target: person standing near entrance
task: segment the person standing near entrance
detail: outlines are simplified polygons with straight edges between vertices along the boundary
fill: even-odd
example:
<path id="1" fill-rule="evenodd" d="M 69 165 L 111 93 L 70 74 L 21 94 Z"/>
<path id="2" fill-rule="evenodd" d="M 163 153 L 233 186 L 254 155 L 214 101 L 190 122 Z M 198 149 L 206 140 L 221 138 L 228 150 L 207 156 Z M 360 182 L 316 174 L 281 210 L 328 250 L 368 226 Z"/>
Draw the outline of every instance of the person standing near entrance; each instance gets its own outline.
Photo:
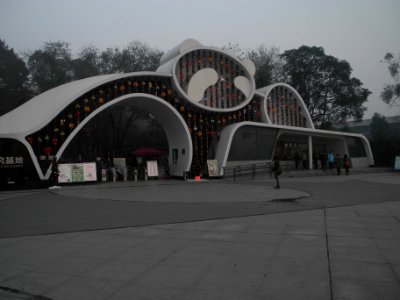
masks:
<path id="1" fill-rule="evenodd" d="M 300 162 L 300 156 L 299 152 L 296 151 L 295 156 L 294 154 L 295 166 L 296 170 L 298 169 Z"/>
<path id="2" fill-rule="evenodd" d="M 326 152 L 321 152 L 319 155 L 320 162 L 322 170 L 325 171 L 327 170 L 327 156 Z"/>
<path id="3" fill-rule="evenodd" d="M 342 161 L 342 159 L 339 154 L 337 154 L 334 161 L 334 162 L 337 172 L 338 177 L 341 173 Z"/>
<path id="4" fill-rule="evenodd" d="M 313 161 L 313 167 L 314 169 L 318 169 L 318 157 L 316 151 L 314 150 L 312 155 Z"/>
<path id="5" fill-rule="evenodd" d="M 303 150 L 302 155 L 302 159 L 303 169 L 307 169 L 307 162 L 308 156 L 305 150 L 304 152 Z"/>
<path id="6" fill-rule="evenodd" d="M 327 154 L 327 158 L 329 170 L 333 170 L 334 160 L 334 156 L 332 152 L 333 151 L 329 151 L 328 156 Z"/>
<path id="7" fill-rule="evenodd" d="M 279 176 L 281 175 L 281 169 L 279 160 L 277 156 L 274 156 L 272 164 L 272 172 L 274 173 L 274 177 L 276 182 L 276 186 L 273 188 L 277 189 L 281 189 L 280 188 Z"/>
<path id="8" fill-rule="evenodd" d="M 345 172 L 347 176 L 349 175 L 350 161 L 350 160 L 347 155 L 344 155 L 343 161 L 343 165 L 345 169 Z"/>
<path id="9" fill-rule="evenodd" d="M 59 170 L 57 157 L 54 157 L 52 162 L 51 165 L 50 183 L 53 187 L 54 187 L 58 186 L 59 180 L 59 175 L 60 171 Z"/>

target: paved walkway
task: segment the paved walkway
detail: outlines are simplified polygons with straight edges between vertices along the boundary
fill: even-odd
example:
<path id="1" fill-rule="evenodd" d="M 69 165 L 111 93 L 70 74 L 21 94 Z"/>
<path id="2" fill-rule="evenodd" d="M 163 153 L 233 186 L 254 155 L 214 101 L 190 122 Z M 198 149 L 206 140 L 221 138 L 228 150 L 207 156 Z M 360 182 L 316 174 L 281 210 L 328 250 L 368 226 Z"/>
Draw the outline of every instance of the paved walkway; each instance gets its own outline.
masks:
<path id="1" fill-rule="evenodd" d="M 0 192 L 0 299 L 105 299 L 400 299 L 400 174 L 385 173 L 345 176 L 290 178 L 282 179 L 283 190 L 272 190 L 273 181 L 269 179 L 191 183 L 175 181 L 142 184 L 124 183 L 120 184 L 66 187 L 53 192 L 46 191 Z"/>

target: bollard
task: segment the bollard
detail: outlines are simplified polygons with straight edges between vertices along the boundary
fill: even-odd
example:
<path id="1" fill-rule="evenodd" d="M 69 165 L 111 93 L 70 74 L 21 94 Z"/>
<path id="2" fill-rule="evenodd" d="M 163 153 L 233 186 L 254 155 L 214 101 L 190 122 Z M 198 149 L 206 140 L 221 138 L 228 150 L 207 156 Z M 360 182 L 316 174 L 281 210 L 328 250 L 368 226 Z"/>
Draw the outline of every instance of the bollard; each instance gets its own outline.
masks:
<path id="1" fill-rule="evenodd" d="M 112 179 L 115 184 L 117 178 L 115 177 L 117 177 L 116 174 L 116 170 L 113 166 L 111 169 L 112 175 Z"/>
<path id="2" fill-rule="evenodd" d="M 138 172 L 137 168 L 134 168 L 134 181 L 137 182 L 138 180 Z"/>
<path id="3" fill-rule="evenodd" d="M 126 167 L 124 167 L 123 170 L 123 179 L 125 183 L 127 180 L 127 178 L 128 172 Z"/>
<path id="4" fill-rule="evenodd" d="M 107 180 L 107 170 L 105 169 L 101 169 L 101 180 L 102 182 L 106 182 Z"/>
<path id="5" fill-rule="evenodd" d="M 149 180 L 148 179 L 148 175 L 147 168 L 145 168 L 145 181 Z"/>

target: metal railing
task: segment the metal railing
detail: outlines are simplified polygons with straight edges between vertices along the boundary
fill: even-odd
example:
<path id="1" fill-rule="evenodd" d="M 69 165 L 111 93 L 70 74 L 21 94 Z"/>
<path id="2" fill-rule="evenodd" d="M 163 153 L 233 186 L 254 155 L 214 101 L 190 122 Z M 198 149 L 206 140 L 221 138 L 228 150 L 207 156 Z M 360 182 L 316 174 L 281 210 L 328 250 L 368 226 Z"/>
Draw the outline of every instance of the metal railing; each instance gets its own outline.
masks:
<path id="1" fill-rule="evenodd" d="M 263 175 L 272 176 L 272 162 L 263 162 L 265 163 L 249 164 L 238 165 L 236 166 L 224 167 L 224 178 L 231 178 L 235 181 L 240 178 L 245 177 L 250 177 L 250 175 L 252 179 L 255 179 L 257 175 Z M 280 162 L 282 172 L 289 172 L 290 168 L 290 165 L 288 161 Z"/>

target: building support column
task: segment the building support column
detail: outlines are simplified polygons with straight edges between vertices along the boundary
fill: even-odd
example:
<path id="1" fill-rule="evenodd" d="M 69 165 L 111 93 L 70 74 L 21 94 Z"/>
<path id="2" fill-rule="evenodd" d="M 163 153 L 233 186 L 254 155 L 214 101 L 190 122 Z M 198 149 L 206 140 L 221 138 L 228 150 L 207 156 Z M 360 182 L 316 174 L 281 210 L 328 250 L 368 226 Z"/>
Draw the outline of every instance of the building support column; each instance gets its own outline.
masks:
<path id="1" fill-rule="evenodd" d="M 312 153 L 313 155 L 312 142 L 312 136 L 308 136 L 308 159 L 309 169 L 312 170 L 314 166 L 313 165 L 313 160 Z"/>

